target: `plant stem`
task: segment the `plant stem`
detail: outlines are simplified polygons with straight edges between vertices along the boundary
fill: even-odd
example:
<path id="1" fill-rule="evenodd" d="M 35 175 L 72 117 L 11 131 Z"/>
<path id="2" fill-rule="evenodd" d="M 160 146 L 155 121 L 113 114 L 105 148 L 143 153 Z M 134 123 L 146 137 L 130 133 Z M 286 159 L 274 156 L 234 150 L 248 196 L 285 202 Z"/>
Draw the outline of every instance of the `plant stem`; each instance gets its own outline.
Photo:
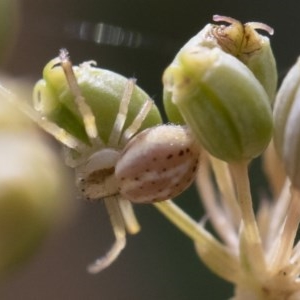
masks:
<path id="1" fill-rule="evenodd" d="M 288 209 L 284 226 L 280 237 L 278 250 L 272 266 L 275 272 L 283 266 L 289 263 L 289 259 L 291 256 L 295 239 L 297 232 L 299 224 L 300 218 L 300 191 L 292 187 L 291 188 L 291 200 Z"/>
<path id="2" fill-rule="evenodd" d="M 208 238 L 210 238 L 208 233 L 200 226 L 199 226 L 197 222 L 193 220 L 184 212 L 176 205 L 170 200 L 166 200 L 166 201 L 154 203 L 154 206 L 161 212 L 174 224 L 184 233 L 190 238 L 195 241 L 199 243 L 205 243 Z"/>
<path id="3" fill-rule="evenodd" d="M 240 214 L 240 210 L 234 194 L 234 196 L 231 202 L 235 201 L 235 204 L 238 215 L 233 218 L 232 216 L 234 212 L 225 202 L 228 199 L 221 199 L 222 203 L 220 203 L 211 175 L 211 160 L 206 157 L 201 157 L 201 170 L 197 174 L 196 181 L 196 185 L 203 204 L 205 208 L 208 218 L 217 234 L 232 251 L 237 254 L 238 252 L 238 247 L 239 243 L 237 231 L 241 220 Z M 218 183 L 221 180 L 222 175 L 214 173 L 214 174 Z M 229 182 L 225 179 L 221 184 L 225 185 Z M 221 198 L 225 198 L 225 194 L 221 194 Z M 232 189 L 234 193 L 235 193 L 233 184 Z"/>
<path id="4" fill-rule="evenodd" d="M 216 180 L 217 184 L 222 196 L 221 198 L 222 204 L 227 213 L 229 213 L 232 220 L 232 224 L 233 224 L 237 227 L 239 226 L 241 218 L 240 213 L 239 205 L 238 205 L 233 184 L 232 179 L 229 168 L 227 163 L 216 158 L 210 155 L 209 157 L 211 164 Z"/>
<path id="5" fill-rule="evenodd" d="M 196 243 L 197 247 L 202 249 L 197 253 L 201 252 L 201 257 L 203 260 L 213 271 L 226 280 L 233 282 L 237 280 L 238 276 L 239 264 L 237 257 L 232 254 L 229 250 L 218 241 L 207 231 L 201 226 L 170 200 L 154 203 L 154 206 L 178 228 Z"/>
<path id="6" fill-rule="evenodd" d="M 248 172 L 248 162 L 244 161 L 239 163 L 230 164 L 230 168 L 236 185 L 238 200 L 241 211 L 242 219 L 242 226 L 241 235 L 240 242 L 241 240 L 240 251 L 241 261 L 244 261 L 245 265 L 244 266 L 254 271 L 258 275 L 262 276 L 264 271 L 266 268 L 266 264 L 262 244 L 260 235 L 254 213 L 252 204 L 252 200 Z"/>

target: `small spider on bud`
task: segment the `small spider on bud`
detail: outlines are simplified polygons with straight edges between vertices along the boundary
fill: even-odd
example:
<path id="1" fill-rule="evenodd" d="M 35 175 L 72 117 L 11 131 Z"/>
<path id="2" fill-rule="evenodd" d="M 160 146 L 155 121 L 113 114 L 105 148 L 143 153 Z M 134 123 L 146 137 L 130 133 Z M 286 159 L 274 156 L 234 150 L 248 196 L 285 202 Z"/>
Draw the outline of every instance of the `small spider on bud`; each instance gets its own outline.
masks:
<path id="1" fill-rule="evenodd" d="M 50 61 L 45 67 L 43 73 L 43 78 L 36 83 L 33 93 L 33 104 L 34 108 L 22 106 L 23 110 L 41 127 L 64 145 L 65 163 L 75 169 L 77 186 L 83 197 L 92 201 L 103 200 L 108 210 L 116 241 L 106 255 L 98 259 L 87 268 L 90 273 L 98 273 L 112 263 L 118 256 L 126 244 L 126 232 L 133 234 L 137 233 L 140 228 L 133 211 L 131 203 L 150 203 L 156 201 L 162 201 L 178 195 L 192 183 L 197 167 L 200 148 L 187 127 L 171 125 L 161 125 L 162 121 L 158 108 L 144 91 L 137 86 L 134 79 L 127 79 L 120 75 L 113 72 L 95 67 L 93 62 L 86 62 L 78 66 L 72 66 L 67 51 L 63 49 L 58 57 Z"/>

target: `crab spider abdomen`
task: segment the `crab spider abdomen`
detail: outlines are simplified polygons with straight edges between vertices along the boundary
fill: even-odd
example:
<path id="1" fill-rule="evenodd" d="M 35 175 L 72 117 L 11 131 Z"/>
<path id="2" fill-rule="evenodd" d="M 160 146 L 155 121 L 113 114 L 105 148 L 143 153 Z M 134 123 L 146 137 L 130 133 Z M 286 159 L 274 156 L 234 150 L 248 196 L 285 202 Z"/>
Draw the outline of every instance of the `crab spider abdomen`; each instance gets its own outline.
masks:
<path id="1" fill-rule="evenodd" d="M 192 182 L 197 169 L 200 148 L 187 127 L 171 125 L 162 125 L 147 129 L 137 135 L 129 142 L 121 153 L 120 158 L 116 165 L 115 173 L 117 180 L 120 194 L 132 202 L 137 203 L 149 203 L 164 200 L 175 197 L 185 190 Z"/>

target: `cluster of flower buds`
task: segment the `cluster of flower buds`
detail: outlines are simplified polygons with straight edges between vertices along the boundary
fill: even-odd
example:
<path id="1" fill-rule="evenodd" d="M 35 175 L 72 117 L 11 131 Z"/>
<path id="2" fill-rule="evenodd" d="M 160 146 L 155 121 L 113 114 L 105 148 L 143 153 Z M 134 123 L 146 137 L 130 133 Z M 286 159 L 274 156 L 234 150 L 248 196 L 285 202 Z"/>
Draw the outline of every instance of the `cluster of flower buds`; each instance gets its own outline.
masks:
<path id="1" fill-rule="evenodd" d="M 183 46 L 163 75 L 165 109 L 170 120 L 180 124 L 187 124 L 200 144 L 208 152 L 203 157 L 197 180 L 197 186 L 211 223 L 224 244 L 209 240 L 207 231 L 200 225 L 198 229 L 199 238 L 195 238 L 197 251 L 202 260 L 217 274 L 235 285 L 235 299 L 299 299 L 300 291 L 299 279 L 300 273 L 299 263 L 300 251 L 299 242 L 295 244 L 295 238 L 300 219 L 300 89 L 300 60 L 296 63 L 287 75 L 276 96 L 277 78 L 276 65 L 268 37 L 258 34 L 257 28 L 273 35 L 273 29 L 264 24 L 253 22 L 243 24 L 229 17 L 214 16 L 214 21 L 226 24 L 209 24 L 194 37 Z M 256 215 L 253 209 L 247 171 L 247 166 L 250 161 L 264 152 L 273 137 L 277 154 L 273 155 L 271 146 L 265 156 L 272 154 L 274 171 L 277 162 L 281 160 L 288 178 L 281 193 L 275 188 L 278 199 L 267 204 L 262 203 Z M 278 174 L 275 172 L 266 174 L 272 183 L 279 182 L 274 179 Z M 212 173 L 217 185 L 218 193 L 214 192 L 215 186 L 211 179 Z"/>

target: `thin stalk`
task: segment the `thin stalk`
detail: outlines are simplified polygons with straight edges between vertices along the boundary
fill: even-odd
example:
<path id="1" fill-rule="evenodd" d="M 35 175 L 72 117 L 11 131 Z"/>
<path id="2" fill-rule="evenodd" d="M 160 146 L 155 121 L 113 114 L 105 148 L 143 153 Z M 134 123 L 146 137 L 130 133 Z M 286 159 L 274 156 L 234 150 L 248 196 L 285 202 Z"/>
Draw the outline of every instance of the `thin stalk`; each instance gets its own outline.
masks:
<path id="1" fill-rule="evenodd" d="M 201 160 L 201 170 L 197 173 L 196 183 L 203 205 L 204 205 L 210 221 L 217 233 L 220 237 L 232 250 L 237 252 L 238 248 L 238 235 L 233 220 L 228 213 L 225 212 L 223 207 L 222 207 L 217 199 L 216 191 L 215 190 L 211 178 L 210 160 L 205 158 Z M 240 217 L 240 211 L 239 214 Z"/>
<path id="2" fill-rule="evenodd" d="M 201 226 L 170 200 L 154 203 L 154 206 L 177 227 L 185 234 L 193 240 L 196 244 L 197 248 L 201 248 L 201 257 L 213 271 L 226 280 L 233 282 L 237 282 L 239 275 L 239 263 L 237 257 L 232 254 L 229 250 L 218 241 L 207 231 Z"/>
<path id="3" fill-rule="evenodd" d="M 279 243 L 279 247 L 273 262 L 272 266 L 275 271 L 288 263 L 292 253 L 294 243 L 298 228 L 300 219 L 300 191 L 292 187 L 291 190 L 291 199 L 289 207 L 287 213 L 286 218 L 282 232 L 280 236 Z"/>
<path id="4" fill-rule="evenodd" d="M 277 200 L 272 206 L 271 215 L 269 211 L 269 218 L 270 218 L 267 231 L 269 231 L 264 241 L 267 253 L 269 257 L 272 257 L 277 249 L 274 246 L 274 241 L 278 240 L 278 235 L 284 223 L 291 198 L 290 191 L 290 183 L 287 179 Z"/>
<path id="5" fill-rule="evenodd" d="M 232 219 L 232 223 L 237 227 L 240 223 L 241 219 L 240 212 L 237 201 L 233 183 L 229 168 L 227 163 L 211 156 L 209 156 L 218 187 L 221 193 L 222 197 L 221 196 L 222 203 L 228 214 L 230 214 L 230 218 Z"/>
<path id="6" fill-rule="evenodd" d="M 262 275 L 263 271 L 266 270 L 266 264 L 261 239 L 256 220 L 252 204 L 252 200 L 248 172 L 248 162 L 244 161 L 239 163 L 230 164 L 230 168 L 236 185 L 236 189 L 238 198 L 238 202 L 241 210 L 242 219 L 241 236 L 241 260 L 245 262 L 245 266 L 256 272 L 257 275 Z"/>

